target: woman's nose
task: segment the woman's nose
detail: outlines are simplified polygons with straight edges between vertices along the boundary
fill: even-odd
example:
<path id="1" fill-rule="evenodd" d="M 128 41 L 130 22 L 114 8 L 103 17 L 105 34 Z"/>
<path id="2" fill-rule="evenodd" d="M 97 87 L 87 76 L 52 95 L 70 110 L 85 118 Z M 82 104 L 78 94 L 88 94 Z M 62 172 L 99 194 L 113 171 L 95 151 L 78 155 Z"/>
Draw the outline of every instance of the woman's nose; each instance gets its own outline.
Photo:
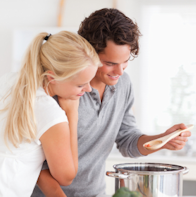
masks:
<path id="1" fill-rule="evenodd" d="M 90 87 L 90 83 L 86 84 L 86 85 L 84 89 L 85 92 L 91 92 L 92 90 L 91 85 Z"/>

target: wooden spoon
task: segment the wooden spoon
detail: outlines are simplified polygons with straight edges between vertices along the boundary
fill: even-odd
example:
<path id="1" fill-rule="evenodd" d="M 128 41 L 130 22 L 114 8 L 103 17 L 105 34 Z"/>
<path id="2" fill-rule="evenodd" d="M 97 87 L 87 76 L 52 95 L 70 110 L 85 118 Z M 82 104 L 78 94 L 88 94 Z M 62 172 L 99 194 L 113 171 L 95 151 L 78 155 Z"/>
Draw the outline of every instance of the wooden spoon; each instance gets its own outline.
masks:
<path id="1" fill-rule="evenodd" d="M 180 129 L 165 136 L 160 138 L 155 139 L 151 141 L 147 142 L 144 145 L 143 143 L 143 147 L 145 147 L 147 149 L 151 150 L 155 150 L 160 148 L 166 144 L 167 142 L 181 134 L 181 133 L 185 131 L 190 130 L 193 128 L 193 125 L 187 125 L 187 128 L 185 129 Z"/>

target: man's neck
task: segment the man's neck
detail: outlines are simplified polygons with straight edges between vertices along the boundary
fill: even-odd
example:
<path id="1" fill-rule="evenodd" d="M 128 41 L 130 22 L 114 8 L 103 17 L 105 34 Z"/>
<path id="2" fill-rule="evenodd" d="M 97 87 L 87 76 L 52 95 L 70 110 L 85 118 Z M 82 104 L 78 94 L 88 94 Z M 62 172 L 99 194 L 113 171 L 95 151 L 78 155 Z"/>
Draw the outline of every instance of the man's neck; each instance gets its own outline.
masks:
<path id="1" fill-rule="evenodd" d="M 91 80 L 93 81 L 90 82 L 90 84 L 93 88 L 98 90 L 100 97 L 101 102 L 103 98 L 103 94 L 105 90 L 106 84 L 101 81 L 100 81 L 95 78 Z"/>

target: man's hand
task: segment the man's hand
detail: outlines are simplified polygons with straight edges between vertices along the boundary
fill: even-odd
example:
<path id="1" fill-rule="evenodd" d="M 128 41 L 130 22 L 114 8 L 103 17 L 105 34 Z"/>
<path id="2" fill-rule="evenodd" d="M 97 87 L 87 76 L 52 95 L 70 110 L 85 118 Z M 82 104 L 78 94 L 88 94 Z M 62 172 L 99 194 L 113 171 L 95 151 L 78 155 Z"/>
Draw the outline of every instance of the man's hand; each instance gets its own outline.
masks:
<path id="1" fill-rule="evenodd" d="M 164 149 L 175 150 L 181 150 L 185 145 L 188 140 L 188 136 L 189 137 L 191 136 L 191 132 L 190 131 L 187 131 L 183 132 L 178 136 L 174 138 L 164 145 L 162 148 L 162 149 L 166 148 Z M 169 134 L 179 129 L 186 129 L 187 127 L 182 123 L 183 124 L 179 124 L 175 125 L 169 129 L 165 132 L 165 135 Z"/>
<path id="2" fill-rule="evenodd" d="M 143 135 L 139 138 L 138 143 L 137 145 L 139 150 L 141 154 L 146 155 L 147 155 L 162 149 L 177 150 L 183 149 L 182 148 L 186 145 L 184 144 L 188 141 L 188 137 L 192 136 L 190 131 L 186 131 L 180 134 L 180 136 L 178 136 L 168 142 L 162 147 L 160 149 L 154 150 L 149 150 L 143 147 L 143 143 L 144 144 L 149 141 L 162 137 L 175 131 L 179 129 L 186 129 L 187 127 L 183 124 L 177 124 L 172 127 L 165 132 L 161 134 L 157 135 L 150 136 L 146 135 Z"/>

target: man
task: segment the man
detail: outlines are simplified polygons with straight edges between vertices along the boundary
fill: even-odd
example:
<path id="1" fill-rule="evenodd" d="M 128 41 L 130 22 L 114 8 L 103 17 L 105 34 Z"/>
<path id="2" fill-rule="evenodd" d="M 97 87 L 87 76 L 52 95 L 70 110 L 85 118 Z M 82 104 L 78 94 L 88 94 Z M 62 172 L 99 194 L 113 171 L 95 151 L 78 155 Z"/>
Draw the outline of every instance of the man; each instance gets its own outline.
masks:
<path id="1" fill-rule="evenodd" d="M 134 100 L 132 86 L 129 76 L 123 71 L 128 65 L 129 59 L 138 56 L 139 48 L 138 40 L 140 36 L 140 32 L 136 24 L 122 13 L 115 9 L 102 9 L 93 13 L 81 23 L 78 33 L 90 42 L 98 53 L 103 66 L 99 68 L 94 79 L 91 82 L 92 92 L 85 94 L 80 100 L 79 112 L 78 133 L 79 167 L 78 172 L 76 177 L 70 186 L 62 187 L 62 189 L 68 197 L 94 197 L 99 194 L 103 194 L 105 189 L 105 162 L 115 142 L 122 155 L 126 157 L 137 157 L 149 154 L 153 152 L 144 148 L 143 145 L 146 142 L 156 138 L 161 137 L 178 129 L 182 129 L 186 128 L 184 124 L 175 125 L 164 133 L 159 135 L 153 136 L 143 135 L 136 126 L 135 119 L 130 110 Z M 170 141 L 163 148 L 174 150 L 178 150 L 183 148 L 188 138 L 192 134 L 188 131 Z M 39 197 L 43 196 L 37 186 L 32 197 Z M 40 177 L 40 182 L 47 187 L 48 182 Z M 43 169 L 47 169 L 47 165 L 44 165 Z M 51 187 L 46 188 L 48 191 Z"/>

